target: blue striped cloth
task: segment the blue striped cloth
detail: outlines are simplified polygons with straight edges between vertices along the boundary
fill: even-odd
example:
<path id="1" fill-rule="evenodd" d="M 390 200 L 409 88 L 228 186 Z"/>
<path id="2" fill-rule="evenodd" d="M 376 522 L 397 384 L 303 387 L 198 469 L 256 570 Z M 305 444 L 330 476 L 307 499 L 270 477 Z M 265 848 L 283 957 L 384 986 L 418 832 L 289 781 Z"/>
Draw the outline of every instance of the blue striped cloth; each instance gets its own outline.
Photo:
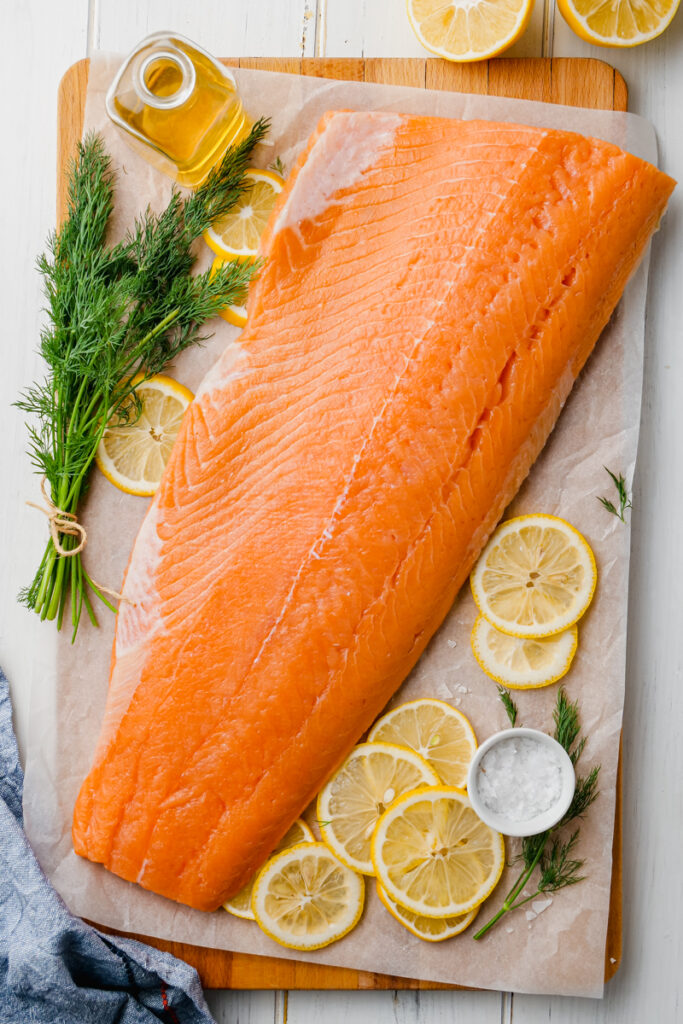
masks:
<path id="1" fill-rule="evenodd" d="M 23 779 L 13 727 L 10 695 L 6 678 L 0 668 L 0 1024 L 147 1024 L 156 1020 L 172 1024 L 211 1024 L 213 1019 L 205 1003 L 198 975 L 193 968 L 172 956 L 132 940 L 104 935 L 73 916 L 42 873 L 23 831 L 22 797 Z"/>

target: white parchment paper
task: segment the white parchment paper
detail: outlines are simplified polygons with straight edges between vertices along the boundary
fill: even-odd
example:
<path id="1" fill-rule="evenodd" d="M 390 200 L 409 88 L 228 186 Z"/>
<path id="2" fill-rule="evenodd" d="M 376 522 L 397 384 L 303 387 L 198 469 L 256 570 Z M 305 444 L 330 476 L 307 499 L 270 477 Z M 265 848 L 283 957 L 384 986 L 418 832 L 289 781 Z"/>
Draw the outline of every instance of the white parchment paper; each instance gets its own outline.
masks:
<path id="1" fill-rule="evenodd" d="M 570 698 L 580 700 L 582 721 L 589 738 L 581 762 L 585 770 L 600 762 L 600 796 L 582 825 L 578 855 L 585 859 L 586 880 L 553 896 L 551 903 L 530 919 L 522 910 L 508 916 L 479 944 L 471 940 L 472 931 L 442 944 L 427 944 L 412 936 L 386 913 L 370 884 L 362 923 L 342 941 L 300 959 L 397 975 L 503 990 L 595 996 L 602 995 L 618 756 L 624 694 L 629 530 L 600 506 L 596 496 L 610 492 L 604 465 L 632 479 L 639 427 L 647 269 L 644 263 L 634 277 L 568 401 L 556 429 L 511 508 L 511 512 L 543 511 L 567 518 L 585 534 L 596 554 L 600 580 L 593 606 L 579 627 L 580 646 L 566 684 Z M 56 673 L 32 694 L 32 717 L 24 796 L 27 833 L 47 874 L 73 911 L 96 922 L 136 933 L 238 951 L 291 958 L 293 954 L 267 938 L 256 925 L 220 912 L 205 914 L 174 903 L 124 881 L 74 854 L 70 835 L 72 811 L 78 789 L 89 768 L 105 703 L 114 618 L 103 610 L 98 631 L 83 622 L 74 648 L 66 630 L 59 640 Z M 234 72 L 247 109 L 254 118 L 264 113 L 273 119 L 269 143 L 260 148 L 256 162 L 265 166 L 278 154 L 288 167 L 327 109 L 380 109 L 464 118 L 483 118 L 567 129 L 607 139 L 652 162 L 657 158 L 653 128 L 637 116 L 537 103 L 361 83 L 347 83 L 241 69 Z M 397 702 L 428 694 L 451 701 L 470 717 L 480 741 L 508 723 L 492 682 L 479 670 L 468 645 L 476 608 L 464 587 L 447 619 L 396 698 Z M 91 64 L 84 129 L 101 131 L 118 177 L 113 236 L 119 236 L 148 202 L 158 210 L 166 204 L 171 184 L 129 149 L 105 116 L 104 94 L 121 58 L 99 55 Z M 147 501 L 120 493 L 95 471 L 84 517 L 88 532 L 87 567 L 96 579 L 118 588 Z M 237 330 L 217 320 L 214 335 L 203 348 L 184 353 L 171 372 L 193 390 Z M 557 686 L 518 694 L 520 723 L 550 731 Z M 499 886 L 480 913 L 480 925 L 498 908 L 517 871 L 508 867 Z M 517 842 L 508 840 L 508 860 L 518 852 Z"/>

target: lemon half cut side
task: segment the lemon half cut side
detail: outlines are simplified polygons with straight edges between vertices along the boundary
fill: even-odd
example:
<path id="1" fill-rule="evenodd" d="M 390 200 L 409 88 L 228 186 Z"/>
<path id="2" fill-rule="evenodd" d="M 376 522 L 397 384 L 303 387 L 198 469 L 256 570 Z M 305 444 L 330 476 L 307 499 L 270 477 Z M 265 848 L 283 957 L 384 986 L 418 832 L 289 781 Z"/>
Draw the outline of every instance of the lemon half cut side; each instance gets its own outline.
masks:
<path id="1" fill-rule="evenodd" d="M 412 28 L 420 43 L 429 51 L 445 59 L 457 62 L 468 62 L 486 59 L 497 55 L 516 42 L 526 29 L 533 9 L 533 0 L 407 0 L 407 14 Z"/>
<path id="2" fill-rule="evenodd" d="M 581 38 L 597 46 L 623 48 L 633 47 L 657 38 L 667 29 L 676 14 L 680 0 L 621 0 L 617 3 L 603 0 L 558 0 L 559 9 L 571 29 Z"/>

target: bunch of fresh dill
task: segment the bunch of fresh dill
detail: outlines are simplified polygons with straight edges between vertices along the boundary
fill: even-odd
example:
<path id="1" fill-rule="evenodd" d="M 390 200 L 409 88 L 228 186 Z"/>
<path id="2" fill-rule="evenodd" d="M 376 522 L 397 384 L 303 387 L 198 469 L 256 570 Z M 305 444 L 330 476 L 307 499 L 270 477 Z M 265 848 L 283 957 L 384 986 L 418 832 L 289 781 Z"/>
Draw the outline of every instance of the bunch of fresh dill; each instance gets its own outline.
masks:
<path id="1" fill-rule="evenodd" d="M 56 620 L 61 629 L 67 599 L 70 595 L 72 631 L 75 639 L 83 607 L 96 625 L 90 591 L 115 610 L 84 568 L 80 554 L 67 555 L 79 545 L 67 523 L 75 521 L 102 434 L 112 416 L 122 423 L 141 412 L 134 389 L 190 345 L 202 340 L 201 326 L 226 306 L 243 300 L 244 292 L 258 264 L 234 261 L 226 263 L 214 273 L 192 274 L 195 258 L 191 245 L 209 226 L 227 213 L 248 186 L 244 174 L 255 146 L 267 134 L 268 122 L 260 119 L 241 143 L 231 148 L 201 186 L 186 198 L 174 189 L 168 206 L 159 216 L 147 209 L 121 243 L 108 247 L 106 237 L 114 199 L 114 184 L 109 158 L 98 135 L 91 135 L 80 144 L 69 174 L 67 215 L 61 227 L 48 238 L 48 252 L 37 260 L 46 291 L 49 322 L 41 334 L 40 352 L 48 367 L 44 380 L 25 391 L 17 405 L 29 415 L 29 452 L 36 470 L 42 475 L 53 505 L 52 534 L 33 582 L 19 598 L 44 619 Z"/>
<path id="2" fill-rule="evenodd" d="M 577 776 L 573 799 L 565 815 L 556 826 L 542 833 L 523 838 L 521 857 L 523 868 L 497 913 L 472 936 L 476 940 L 481 939 L 505 914 L 520 907 L 545 893 L 557 891 L 581 881 L 584 876 L 580 874 L 584 862 L 572 856 L 580 833 L 577 827 L 566 840 L 557 833 L 571 822 L 582 817 L 598 795 L 597 785 L 600 766 L 594 766 L 586 776 Z M 554 714 L 555 738 L 568 753 L 575 766 L 585 746 L 585 738 L 578 739 L 580 730 L 578 703 L 569 701 L 563 688 L 559 688 Z M 508 691 L 500 686 L 499 695 L 514 726 L 515 722 L 509 708 L 511 704 L 516 720 L 516 710 Z M 524 896 L 524 890 L 537 867 L 540 872 L 533 894 Z"/>

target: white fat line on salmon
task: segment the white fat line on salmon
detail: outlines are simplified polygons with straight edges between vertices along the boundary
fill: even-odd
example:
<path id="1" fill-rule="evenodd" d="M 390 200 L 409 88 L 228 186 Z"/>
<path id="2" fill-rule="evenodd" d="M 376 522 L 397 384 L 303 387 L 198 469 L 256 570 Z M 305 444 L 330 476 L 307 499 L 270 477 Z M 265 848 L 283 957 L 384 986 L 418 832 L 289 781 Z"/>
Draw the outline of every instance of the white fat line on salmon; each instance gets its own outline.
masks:
<path id="1" fill-rule="evenodd" d="M 369 119 L 367 113 L 342 113 L 332 118 L 317 140 L 308 158 L 299 171 L 292 188 L 273 227 L 273 236 L 286 227 L 296 230 L 301 222 L 314 220 L 329 207 L 335 194 L 356 184 L 364 172 L 375 164 L 380 153 L 393 145 L 395 134 L 403 120 L 402 114 L 376 113 Z"/>
<path id="2" fill-rule="evenodd" d="M 397 377 L 393 388 L 386 397 L 354 459 L 343 490 L 337 501 L 327 524 L 304 558 L 295 575 L 285 599 L 281 610 L 263 641 L 255 657 L 245 675 L 245 679 L 258 664 L 267 646 L 283 620 L 295 593 L 298 582 L 311 559 L 321 559 L 321 549 L 325 542 L 333 539 L 333 528 L 352 486 L 359 463 L 387 409 L 395 397 L 399 387 L 424 340 L 429 327 L 414 342 L 410 354 L 405 357 L 406 361 L 404 369 Z M 500 197 L 499 203 L 490 212 L 488 218 L 483 218 L 472 245 L 474 247 L 505 204 L 509 202 L 510 196 Z M 519 176 L 515 184 L 518 185 L 531 160 L 541 152 L 537 145 L 532 151 L 528 160 L 521 163 Z M 457 280 L 457 275 L 448 281 L 444 296 L 436 301 L 437 305 L 442 305 L 447 299 Z"/>
<path id="3" fill-rule="evenodd" d="M 195 394 L 195 401 L 203 398 L 209 393 L 218 390 L 224 390 L 230 383 L 246 376 L 251 371 L 248 362 L 248 353 L 237 341 L 231 340 L 220 357 L 212 366 L 204 376 Z M 246 361 L 247 365 L 243 365 Z"/>

